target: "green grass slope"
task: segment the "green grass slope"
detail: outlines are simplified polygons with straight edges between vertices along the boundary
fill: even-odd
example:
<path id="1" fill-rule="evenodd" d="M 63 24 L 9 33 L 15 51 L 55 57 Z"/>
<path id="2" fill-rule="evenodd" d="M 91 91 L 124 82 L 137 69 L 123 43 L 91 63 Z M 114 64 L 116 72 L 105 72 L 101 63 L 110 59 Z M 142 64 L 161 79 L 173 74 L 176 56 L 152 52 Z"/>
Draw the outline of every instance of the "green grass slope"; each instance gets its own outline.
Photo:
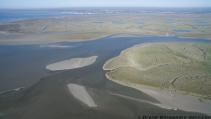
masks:
<path id="1" fill-rule="evenodd" d="M 106 62 L 103 66 L 104 70 L 108 70 L 107 75 L 109 79 L 114 80 L 119 80 L 127 82 L 142 84 L 161 88 L 172 89 L 183 91 L 194 94 L 209 98 L 211 97 L 211 44 L 201 43 L 153 43 L 149 44 L 144 44 L 135 46 L 124 51 L 118 56 L 113 58 Z"/>

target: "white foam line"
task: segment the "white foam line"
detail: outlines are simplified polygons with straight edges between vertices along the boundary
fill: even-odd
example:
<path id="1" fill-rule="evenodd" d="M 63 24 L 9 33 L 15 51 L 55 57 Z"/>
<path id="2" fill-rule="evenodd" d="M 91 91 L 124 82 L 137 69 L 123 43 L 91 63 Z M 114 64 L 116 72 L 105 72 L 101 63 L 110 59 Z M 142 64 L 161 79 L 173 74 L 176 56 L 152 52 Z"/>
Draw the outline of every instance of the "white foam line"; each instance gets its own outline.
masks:
<path id="1" fill-rule="evenodd" d="M 85 87 L 77 84 L 69 84 L 67 85 L 70 92 L 73 96 L 81 102 L 88 106 L 89 107 L 97 107 L 97 105 L 94 101 L 92 97 L 90 96 Z"/>

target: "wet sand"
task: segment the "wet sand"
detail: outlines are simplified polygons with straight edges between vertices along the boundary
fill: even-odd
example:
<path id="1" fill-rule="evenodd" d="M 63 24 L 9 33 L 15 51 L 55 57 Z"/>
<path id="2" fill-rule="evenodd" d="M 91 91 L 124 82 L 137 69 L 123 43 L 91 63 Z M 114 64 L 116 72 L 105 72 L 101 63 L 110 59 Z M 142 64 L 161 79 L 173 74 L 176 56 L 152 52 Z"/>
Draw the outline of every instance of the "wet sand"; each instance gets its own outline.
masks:
<path id="1" fill-rule="evenodd" d="M 67 60 L 61 61 L 51 64 L 47 65 L 46 68 L 47 69 L 51 71 L 65 70 L 70 69 L 74 69 L 84 67 L 92 64 L 96 61 L 97 57 L 98 56 L 90 56 L 92 57 L 80 58 L 72 58 Z"/>
<path id="2" fill-rule="evenodd" d="M 93 99 L 89 94 L 84 86 L 76 84 L 69 84 L 67 85 L 70 92 L 74 97 L 86 105 L 90 107 L 97 107 L 97 105 L 94 101 Z"/>
<path id="3" fill-rule="evenodd" d="M 204 113 L 210 115 L 211 115 L 211 111 L 210 113 L 211 107 L 210 108 L 211 103 L 211 100 L 202 99 L 198 99 L 200 98 L 189 94 L 185 94 L 184 92 L 172 90 L 162 89 L 160 89 L 144 85 L 127 82 L 118 80 L 114 80 L 112 79 L 107 75 L 106 74 L 107 79 L 112 80 L 112 81 L 121 85 L 133 88 L 145 93 L 150 96 L 151 96 L 160 102 L 160 103 L 161 104 L 156 106 L 164 107 L 167 109 L 172 109 L 176 110 L 178 109 L 186 111 Z"/>

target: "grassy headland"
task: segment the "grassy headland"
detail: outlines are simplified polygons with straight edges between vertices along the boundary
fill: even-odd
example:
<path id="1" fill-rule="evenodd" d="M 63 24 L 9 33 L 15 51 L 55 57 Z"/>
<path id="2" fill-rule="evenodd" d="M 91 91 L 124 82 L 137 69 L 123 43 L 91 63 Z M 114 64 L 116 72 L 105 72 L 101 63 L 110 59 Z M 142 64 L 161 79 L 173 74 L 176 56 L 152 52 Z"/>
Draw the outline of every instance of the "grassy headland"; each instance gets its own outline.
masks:
<path id="1" fill-rule="evenodd" d="M 106 74 L 109 79 L 114 80 L 119 80 L 124 82 L 128 82 L 147 85 L 160 88 L 180 90 L 189 93 L 206 97 L 211 97 L 211 46 L 210 44 L 200 43 L 150 43 L 148 44 L 137 45 L 131 48 L 125 50 L 118 56 L 111 59 L 104 64 L 104 70 L 108 70 L 107 74 Z"/>

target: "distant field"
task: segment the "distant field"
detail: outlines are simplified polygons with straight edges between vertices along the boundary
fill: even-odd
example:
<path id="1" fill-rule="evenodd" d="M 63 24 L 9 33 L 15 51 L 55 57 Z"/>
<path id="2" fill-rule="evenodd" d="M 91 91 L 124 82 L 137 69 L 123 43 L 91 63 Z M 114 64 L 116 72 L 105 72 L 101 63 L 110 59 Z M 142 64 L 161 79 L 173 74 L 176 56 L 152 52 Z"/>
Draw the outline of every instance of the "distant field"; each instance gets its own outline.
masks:
<path id="1" fill-rule="evenodd" d="M 148 13 L 120 13 L 114 15 L 110 14 L 82 15 L 76 16 L 72 16 L 53 18 L 49 18 L 33 20 L 26 20 L 9 23 L 4 24 L 0 24 L 0 44 L 24 43 L 57 42 L 62 41 L 85 40 L 91 40 L 99 38 L 107 35 L 123 33 L 130 34 L 144 35 L 167 36 L 173 35 L 174 36 L 183 37 L 204 38 L 211 39 L 211 13 Z"/>
<path id="2" fill-rule="evenodd" d="M 210 93 L 211 87 L 211 44 L 201 43 L 150 43 L 148 44 L 141 44 L 125 50 L 118 56 L 113 58 L 106 62 L 104 66 L 104 70 L 108 70 L 107 75 L 109 79 L 114 80 L 119 80 L 124 82 L 128 82 L 147 85 L 155 87 L 182 91 L 207 98 L 211 98 L 211 91 Z"/>

